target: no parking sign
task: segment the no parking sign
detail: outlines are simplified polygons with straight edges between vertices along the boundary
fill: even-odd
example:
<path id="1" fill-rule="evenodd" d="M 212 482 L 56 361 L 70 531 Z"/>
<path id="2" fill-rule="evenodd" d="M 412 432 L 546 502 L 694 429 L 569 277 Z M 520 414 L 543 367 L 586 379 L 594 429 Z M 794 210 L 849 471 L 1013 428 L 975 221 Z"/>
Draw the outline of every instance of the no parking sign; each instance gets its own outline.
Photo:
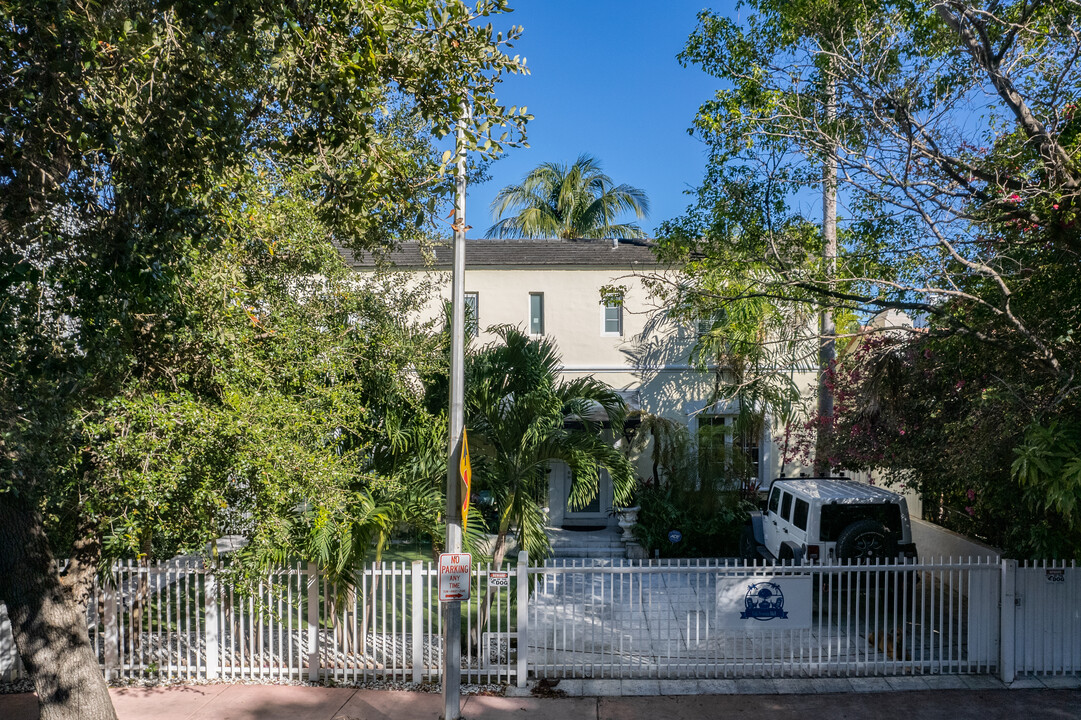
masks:
<path id="1" fill-rule="evenodd" d="M 439 556 L 438 575 L 438 593 L 440 602 L 463 601 L 470 599 L 470 581 L 471 553 L 444 553 Z"/>

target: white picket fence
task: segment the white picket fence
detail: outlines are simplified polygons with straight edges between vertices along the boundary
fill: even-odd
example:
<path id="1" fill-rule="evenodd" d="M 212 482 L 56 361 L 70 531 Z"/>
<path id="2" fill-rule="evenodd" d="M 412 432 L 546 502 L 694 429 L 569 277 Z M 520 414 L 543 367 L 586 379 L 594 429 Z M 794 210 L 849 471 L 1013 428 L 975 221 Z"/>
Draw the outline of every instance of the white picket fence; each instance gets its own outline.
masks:
<path id="1" fill-rule="evenodd" d="M 419 683 L 438 679 L 442 672 L 442 606 L 437 600 L 437 569 L 430 563 L 385 563 L 358 571 L 356 586 L 339 593 L 313 565 L 301 564 L 271 572 L 242 592 L 226 581 L 227 575 L 195 562 L 172 562 L 152 567 L 131 562 L 116 566 L 108 583 L 95 587 L 87 609 L 89 635 L 107 679 L 176 681 L 213 679 L 276 680 L 326 680 L 347 683 L 383 680 Z M 466 683 L 512 683 L 518 669 L 513 648 L 517 618 L 509 595 L 516 587 L 494 589 L 488 626 L 475 643 L 468 642 L 477 624 L 478 608 L 488 588 L 489 566 L 474 567 L 471 600 L 462 604 L 463 622 L 462 678 Z M 24 676 L 8 627 L 0 624 L 0 681 L 14 681 Z"/>
<path id="2" fill-rule="evenodd" d="M 1007 681 L 1026 674 L 1081 675 L 1081 570 L 1071 564 L 976 560 L 926 560 L 911 565 L 748 565 L 732 561 L 649 562 L 570 560 L 529 567 L 523 554 L 499 587 L 493 587 L 490 620 L 483 633 L 476 630 L 492 567 L 474 567 L 471 599 L 463 604 L 462 682 L 525 684 L 527 677 L 642 678 L 764 677 L 992 673 Z M 194 681 L 208 679 L 438 682 L 442 664 L 443 606 L 437 602 L 435 567 L 430 563 L 387 563 L 358 572 L 356 586 L 338 594 L 312 565 L 300 564 L 270 572 L 241 593 L 226 574 L 194 560 L 176 560 L 156 566 L 120 564 L 88 603 L 88 631 L 106 677 L 116 680 Z M 725 608 L 725 593 L 778 577 L 806 592 L 785 600 L 791 612 L 806 612 L 805 625 L 778 630 L 771 624 L 733 629 Z M 0 604 L 0 682 L 23 677 Z"/>

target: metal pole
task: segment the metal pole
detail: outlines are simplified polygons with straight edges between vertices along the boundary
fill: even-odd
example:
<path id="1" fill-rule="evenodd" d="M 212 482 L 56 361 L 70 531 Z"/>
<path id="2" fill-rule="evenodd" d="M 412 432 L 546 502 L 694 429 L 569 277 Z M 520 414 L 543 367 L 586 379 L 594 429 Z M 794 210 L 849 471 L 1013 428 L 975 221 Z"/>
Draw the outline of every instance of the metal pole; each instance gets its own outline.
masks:
<path id="1" fill-rule="evenodd" d="M 456 160 L 454 228 L 454 253 L 452 287 L 450 399 L 447 484 L 446 491 L 446 553 L 460 553 L 462 548 L 461 507 L 459 469 L 462 433 L 464 426 L 464 305 L 466 165 L 465 127 L 471 115 L 469 107 L 464 102 L 456 134 Z M 461 604 L 458 600 L 444 603 L 443 614 L 444 619 L 443 720 L 460 720 L 461 646 Z"/>

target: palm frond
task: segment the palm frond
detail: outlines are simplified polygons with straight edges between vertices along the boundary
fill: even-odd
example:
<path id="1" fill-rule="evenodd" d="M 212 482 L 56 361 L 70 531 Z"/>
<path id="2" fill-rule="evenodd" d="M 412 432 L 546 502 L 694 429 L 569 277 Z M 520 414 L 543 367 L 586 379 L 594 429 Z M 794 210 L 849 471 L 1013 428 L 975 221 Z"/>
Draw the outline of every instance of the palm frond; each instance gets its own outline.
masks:
<path id="1" fill-rule="evenodd" d="M 571 165 L 544 163 L 530 171 L 519 184 L 507 186 L 500 190 L 490 207 L 496 222 L 485 232 L 485 237 L 560 237 L 566 239 L 612 237 L 645 237 L 644 231 L 634 223 L 616 223 L 617 218 L 626 213 L 632 213 L 639 219 L 648 218 L 650 202 L 644 191 L 626 184 L 615 185 L 611 178 L 602 172 L 600 162 L 589 154 L 583 154 Z"/>

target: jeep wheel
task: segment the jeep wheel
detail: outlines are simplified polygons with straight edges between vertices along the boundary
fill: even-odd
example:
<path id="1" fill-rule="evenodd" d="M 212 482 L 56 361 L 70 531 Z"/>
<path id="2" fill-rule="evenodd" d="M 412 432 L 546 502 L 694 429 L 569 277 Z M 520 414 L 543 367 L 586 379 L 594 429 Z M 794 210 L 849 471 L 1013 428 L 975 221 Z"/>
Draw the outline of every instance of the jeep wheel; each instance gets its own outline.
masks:
<path id="1" fill-rule="evenodd" d="M 758 559 L 758 545 L 754 535 L 753 528 L 749 525 L 745 525 L 742 529 L 740 535 L 738 548 L 740 558 L 747 561 L 753 561 Z"/>
<path id="2" fill-rule="evenodd" d="M 854 522 L 844 529 L 838 537 L 836 548 L 838 558 L 859 560 L 890 559 L 896 557 L 897 553 L 896 541 L 892 534 L 879 522 L 869 518 Z"/>

